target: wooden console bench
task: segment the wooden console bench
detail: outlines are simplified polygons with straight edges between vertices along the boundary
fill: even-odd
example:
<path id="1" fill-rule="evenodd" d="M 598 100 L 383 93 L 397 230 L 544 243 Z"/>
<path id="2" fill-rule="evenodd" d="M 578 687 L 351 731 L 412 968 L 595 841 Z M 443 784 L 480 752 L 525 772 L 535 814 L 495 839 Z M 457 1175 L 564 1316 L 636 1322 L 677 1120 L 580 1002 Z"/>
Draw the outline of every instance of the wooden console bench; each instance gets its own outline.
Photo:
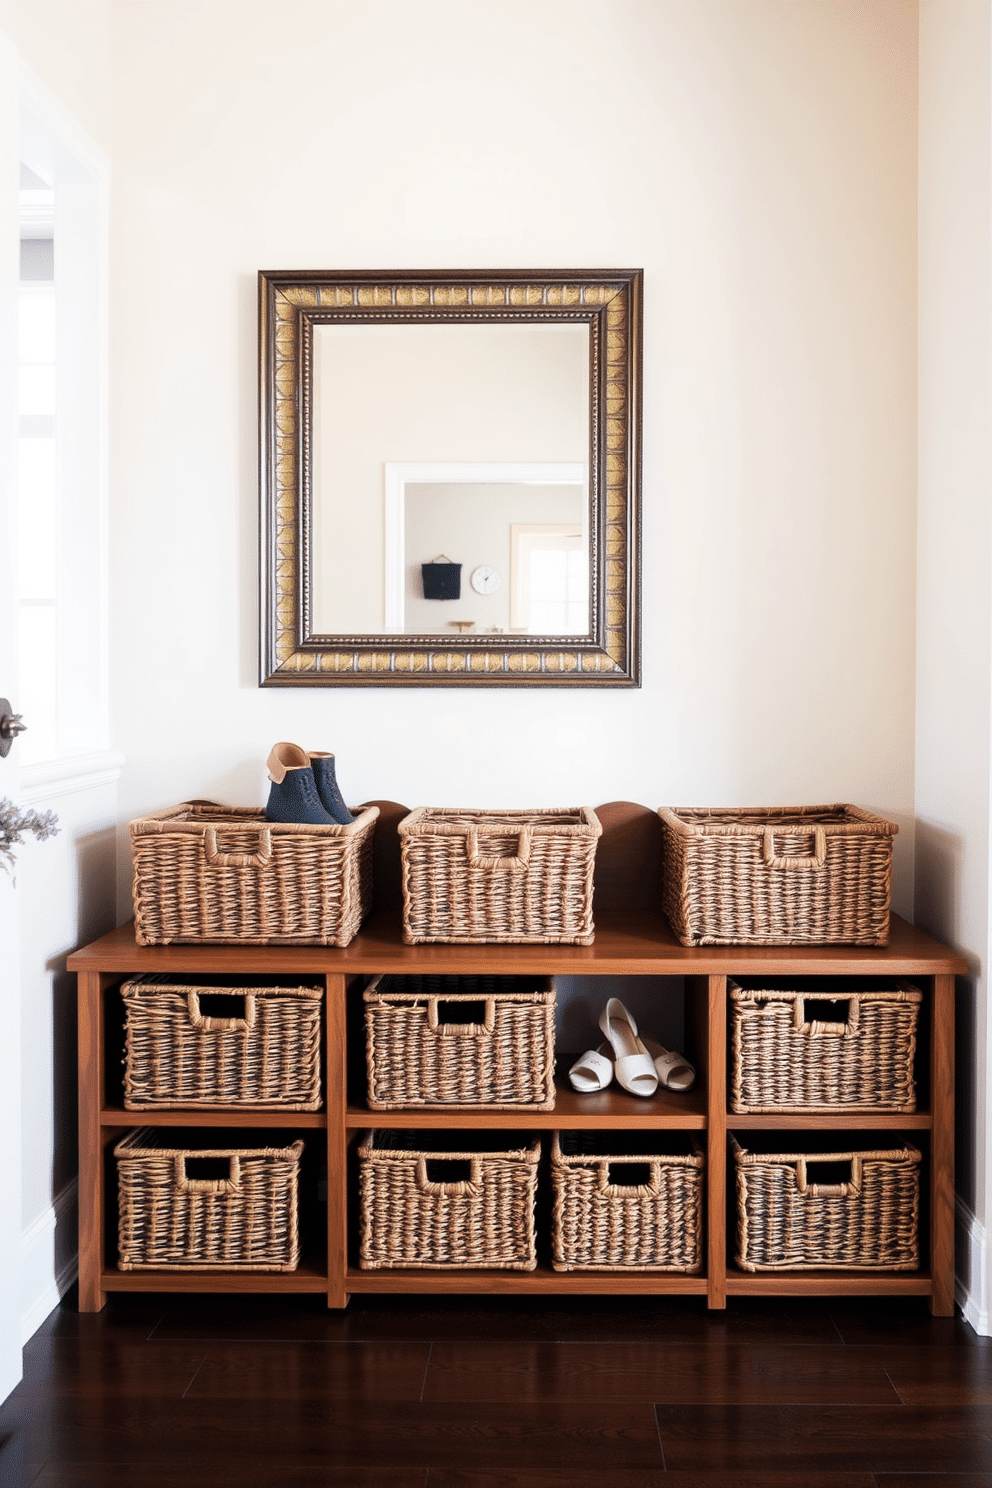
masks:
<path id="1" fill-rule="evenodd" d="M 81 1310 L 99 1310 L 108 1291 L 305 1292 L 325 1294 L 329 1308 L 343 1308 L 352 1292 L 616 1293 L 700 1294 L 716 1309 L 731 1295 L 923 1295 L 937 1315 L 951 1315 L 954 1304 L 953 1032 L 955 975 L 968 970 L 963 958 L 895 916 L 887 948 L 685 948 L 676 943 L 663 918 L 650 910 L 658 847 L 650 813 L 636 806 L 598 807 L 605 830 L 596 872 L 596 940 L 590 947 L 402 945 L 389 824 L 404 807 L 386 813 L 379 864 L 379 906 L 347 949 L 177 945 L 139 948 L 128 924 L 69 956 L 79 987 L 79 1289 Z M 359 1131 L 374 1127 L 529 1130 L 635 1128 L 694 1130 L 705 1148 L 705 1274 L 554 1272 L 545 1256 L 536 1271 L 359 1270 L 348 1180 L 348 1150 Z M 688 1096 L 662 1091 L 647 1101 L 617 1089 L 582 1097 L 560 1082 L 553 1112 L 423 1111 L 371 1113 L 365 1104 L 360 1043 L 362 987 L 374 973 L 525 974 L 684 977 L 686 1045 L 700 1076 Z M 279 1138 L 295 1134 L 327 1148 L 326 1246 L 322 1226 L 295 1273 L 120 1272 L 116 1268 L 116 1200 L 113 1146 L 128 1129 L 143 1126 L 225 1129 L 236 1146 L 238 1128 L 263 1128 Z M 326 993 L 325 1110 L 317 1113 L 216 1110 L 125 1111 L 121 1093 L 122 1015 L 117 987 L 128 977 L 151 971 L 179 977 L 276 975 L 322 979 Z M 923 1150 L 921 1270 L 909 1273 L 822 1271 L 750 1274 L 734 1267 L 732 1186 L 728 1181 L 728 1133 L 758 1130 L 902 1133 Z M 728 976 L 854 977 L 862 990 L 875 978 L 908 977 L 924 994 L 917 1059 L 918 1110 L 910 1115 L 860 1114 L 735 1115 L 728 1112 Z"/>

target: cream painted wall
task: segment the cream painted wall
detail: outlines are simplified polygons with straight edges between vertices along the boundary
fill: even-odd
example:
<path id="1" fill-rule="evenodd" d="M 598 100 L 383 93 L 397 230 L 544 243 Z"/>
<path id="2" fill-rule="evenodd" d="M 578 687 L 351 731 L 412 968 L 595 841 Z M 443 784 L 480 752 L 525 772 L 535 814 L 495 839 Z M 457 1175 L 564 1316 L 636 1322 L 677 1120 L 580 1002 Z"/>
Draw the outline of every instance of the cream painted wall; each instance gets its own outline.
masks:
<path id="1" fill-rule="evenodd" d="M 989 420 L 992 389 L 992 22 L 988 0 L 923 0 L 920 30 L 920 301 L 918 651 L 916 766 L 917 835 L 915 908 L 917 920 L 968 954 L 974 975 L 958 987 L 958 1186 L 962 1239 L 958 1260 L 959 1285 L 968 1318 L 984 1333 L 992 1331 L 989 1221 L 988 1081 L 990 1032 L 987 1007 L 990 942 L 990 704 L 992 700 L 992 431 Z"/>
<path id="2" fill-rule="evenodd" d="M 348 799 L 388 796 L 413 804 L 601 802 L 766 803 L 852 799 L 900 821 L 896 905 L 911 908 L 913 798 L 916 8 L 894 0 L 518 0 L 465 4 L 450 0 L 146 1 L 113 7 L 115 620 L 116 739 L 129 758 L 122 794 L 123 817 L 191 795 L 260 803 L 267 749 L 277 737 L 335 750 Z M 558 265 L 644 265 L 644 686 L 638 691 L 257 690 L 255 276 L 259 268 Z"/>
<path id="3" fill-rule="evenodd" d="M 0 24 L 100 144 L 110 139 L 114 169 L 113 612 L 116 745 L 128 753 L 118 819 L 195 794 L 246 803 L 264 799 L 264 756 L 275 737 L 335 749 L 349 799 L 386 795 L 412 803 L 543 804 L 628 798 L 654 803 L 861 801 L 900 820 L 895 904 L 911 910 L 914 708 L 916 75 L 917 11 L 911 0 L 382 0 L 0 0 Z M 561 265 L 644 265 L 644 687 L 633 692 L 259 690 L 256 685 L 255 275 L 259 268 Z M 937 740 L 939 679 L 930 660 L 929 724 Z M 945 569 L 929 614 L 957 596 Z M 121 855 L 119 911 L 130 906 L 126 849 Z M 955 822 L 922 790 L 928 820 Z"/>
<path id="4" fill-rule="evenodd" d="M 109 85 L 111 0 L 0 0 L 0 31 L 5 32 L 20 54 L 21 59 L 35 72 L 97 145 L 106 150 L 110 139 L 111 90 Z"/>

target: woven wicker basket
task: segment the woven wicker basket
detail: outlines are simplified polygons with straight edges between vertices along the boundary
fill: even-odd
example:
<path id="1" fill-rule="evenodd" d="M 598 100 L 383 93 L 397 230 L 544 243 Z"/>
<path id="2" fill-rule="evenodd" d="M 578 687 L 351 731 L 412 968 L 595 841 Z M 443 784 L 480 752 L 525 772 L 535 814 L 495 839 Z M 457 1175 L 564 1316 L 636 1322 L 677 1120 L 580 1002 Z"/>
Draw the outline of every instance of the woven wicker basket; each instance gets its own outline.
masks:
<path id="1" fill-rule="evenodd" d="M 124 983 L 119 989 L 126 1008 L 124 1102 L 127 1110 L 181 1106 L 212 1108 L 234 1106 L 307 1111 L 321 1108 L 320 1060 L 322 991 L 315 987 L 248 984 L 178 983 L 166 976 L 147 975 Z M 215 1011 L 204 1013 L 201 998 Z"/>
<path id="2" fill-rule="evenodd" d="M 478 811 L 420 807 L 400 822 L 404 911 L 403 939 L 408 944 L 431 942 L 518 943 L 522 942 L 591 944 L 594 938 L 592 911 L 593 871 L 600 823 L 589 807 L 558 810 Z"/>
<path id="3" fill-rule="evenodd" d="M 758 986 L 741 987 L 731 980 L 731 1110 L 738 1112 L 813 1111 L 886 1111 L 909 1113 L 916 1110 L 915 1070 L 916 1034 L 922 992 L 903 981 L 859 992 L 820 982 L 797 989 L 794 979 L 789 990 L 764 981 Z M 847 1008 L 842 1022 L 833 1020 Z"/>
<path id="4" fill-rule="evenodd" d="M 546 978 L 487 976 L 381 976 L 374 979 L 364 993 L 369 1107 L 377 1110 L 410 1107 L 468 1107 L 552 1109 L 554 1105 L 554 1034 L 555 994 Z"/>
<path id="5" fill-rule="evenodd" d="M 298 1171 L 304 1144 L 300 1139 L 282 1149 L 250 1144 L 249 1133 L 239 1132 L 240 1147 L 198 1148 L 175 1145 L 189 1134 L 140 1128 L 128 1133 L 114 1149 L 119 1174 L 119 1270 L 179 1270 L 294 1271 L 299 1264 Z M 197 1168 L 207 1162 L 215 1169 L 226 1161 L 227 1176 L 197 1176 Z"/>
<path id="6" fill-rule="evenodd" d="M 663 908 L 675 935 L 683 945 L 754 944 L 835 944 L 886 945 L 888 940 L 892 842 L 897 826 L 852 805 L 722 810 L 691 808 L 659 808 L 664 833 Z"/>
<path id="7" fill-rule="evenodd" d="M 552 1253 L 554 1270 L 616 1270 L 698 1272 L 702 1269 L 703 1155 L 696 1141 L 686 1142 L 665 1132 L 593 1132 L 555 1132 L 551 1160 L 553 1194 Z"/>
<path id="8" fill-rule="evenodd" d="M 416 1267 L 439 1269 L 497 1269 L 532 1270 L 537 1266 L 534 1211 L 540 1148 L 539 1140 L 511 1149 L 507 1133 L 437 1131 L 405 1132 L 379 1130 L 365 1133 L 358 1147 L 361 1215 L 360 1266 L 365 1269 Z"/>
<path id="9" fill-rule="evenodd" d="M 920 1151 L 908 1145 L 894 1150 L 810 1151 L 798 1155 L 746 1150 L 731 1136 L 737 1182 L 738 1238 L 737 1264 L 747 1271 L 840 1270 L 903 1271 L 919 1269 L 919 1189 Z M 812 1145 L 806 1132 L 803 1144 Z"/>
<path id="10" fill-rule="evenodd" d="M 134 861 L 133 890 L 136 940 L 140 944 L 222 942 L 347 946 L 371 905 L 372 838 L 379 808 L 362 809 L 352 824 L 320 826 L 269 823 L 262 810 L 189 803 L 129 823 Z"/>

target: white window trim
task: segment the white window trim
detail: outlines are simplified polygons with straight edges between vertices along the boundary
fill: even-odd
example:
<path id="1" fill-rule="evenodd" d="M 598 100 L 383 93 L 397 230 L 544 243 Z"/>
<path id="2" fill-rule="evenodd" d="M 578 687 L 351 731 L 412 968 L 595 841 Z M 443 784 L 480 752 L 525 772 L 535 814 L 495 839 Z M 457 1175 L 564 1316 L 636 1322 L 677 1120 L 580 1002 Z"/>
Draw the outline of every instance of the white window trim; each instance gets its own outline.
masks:
<path id="1" fill-rule="evenodd" d="M 86 516 L 96 533 L 96 557 L 87 578 L 87 590 L 94 598 L 95 643 L 93 649 L 93 755 L 80 756 L 78 748 L 22 767 L 24 782 L 33 793 L 32 774 L 50 770 L 49 781 L 79 779 L 78 759 L 105 755 L 110 743 L 108 552 L 109 548 L 108 492 L 109 322 L 110 167 L 108 159 L 31 69 L 19 62 L 20 123 L 19 158 L 42 179 L 63 187 L 84 183 L 93 188 L 93 209 L 87 231 L 87 245 L 95 256 L 94 297 L 86 333 L 95 368 L 93 429 L 95 446 Z"/>

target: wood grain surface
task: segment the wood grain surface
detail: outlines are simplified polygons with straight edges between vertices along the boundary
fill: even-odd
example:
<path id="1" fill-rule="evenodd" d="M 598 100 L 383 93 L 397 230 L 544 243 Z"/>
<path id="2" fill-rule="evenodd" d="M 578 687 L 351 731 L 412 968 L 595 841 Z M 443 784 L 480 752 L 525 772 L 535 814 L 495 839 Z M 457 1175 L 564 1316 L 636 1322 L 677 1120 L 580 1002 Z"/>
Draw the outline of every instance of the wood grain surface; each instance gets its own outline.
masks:
<path id="1" fill-rule="evenodd" d="M 726 1313 L 707 1312 L 704 1298 L 356 1298 L 346 1312 L 328 1313 L 321 1298 L 113 1295 L 99 1315 L 58 1309 L 25 1348 L 25 1379 L 0 1411 L 0 1483 L 51 1488 L 288 1488 L 613 1488 L 992 1488 L 992 1346 L 958 1318 L 935 1318 L 916 1300 L 730 1299 Z"/>

